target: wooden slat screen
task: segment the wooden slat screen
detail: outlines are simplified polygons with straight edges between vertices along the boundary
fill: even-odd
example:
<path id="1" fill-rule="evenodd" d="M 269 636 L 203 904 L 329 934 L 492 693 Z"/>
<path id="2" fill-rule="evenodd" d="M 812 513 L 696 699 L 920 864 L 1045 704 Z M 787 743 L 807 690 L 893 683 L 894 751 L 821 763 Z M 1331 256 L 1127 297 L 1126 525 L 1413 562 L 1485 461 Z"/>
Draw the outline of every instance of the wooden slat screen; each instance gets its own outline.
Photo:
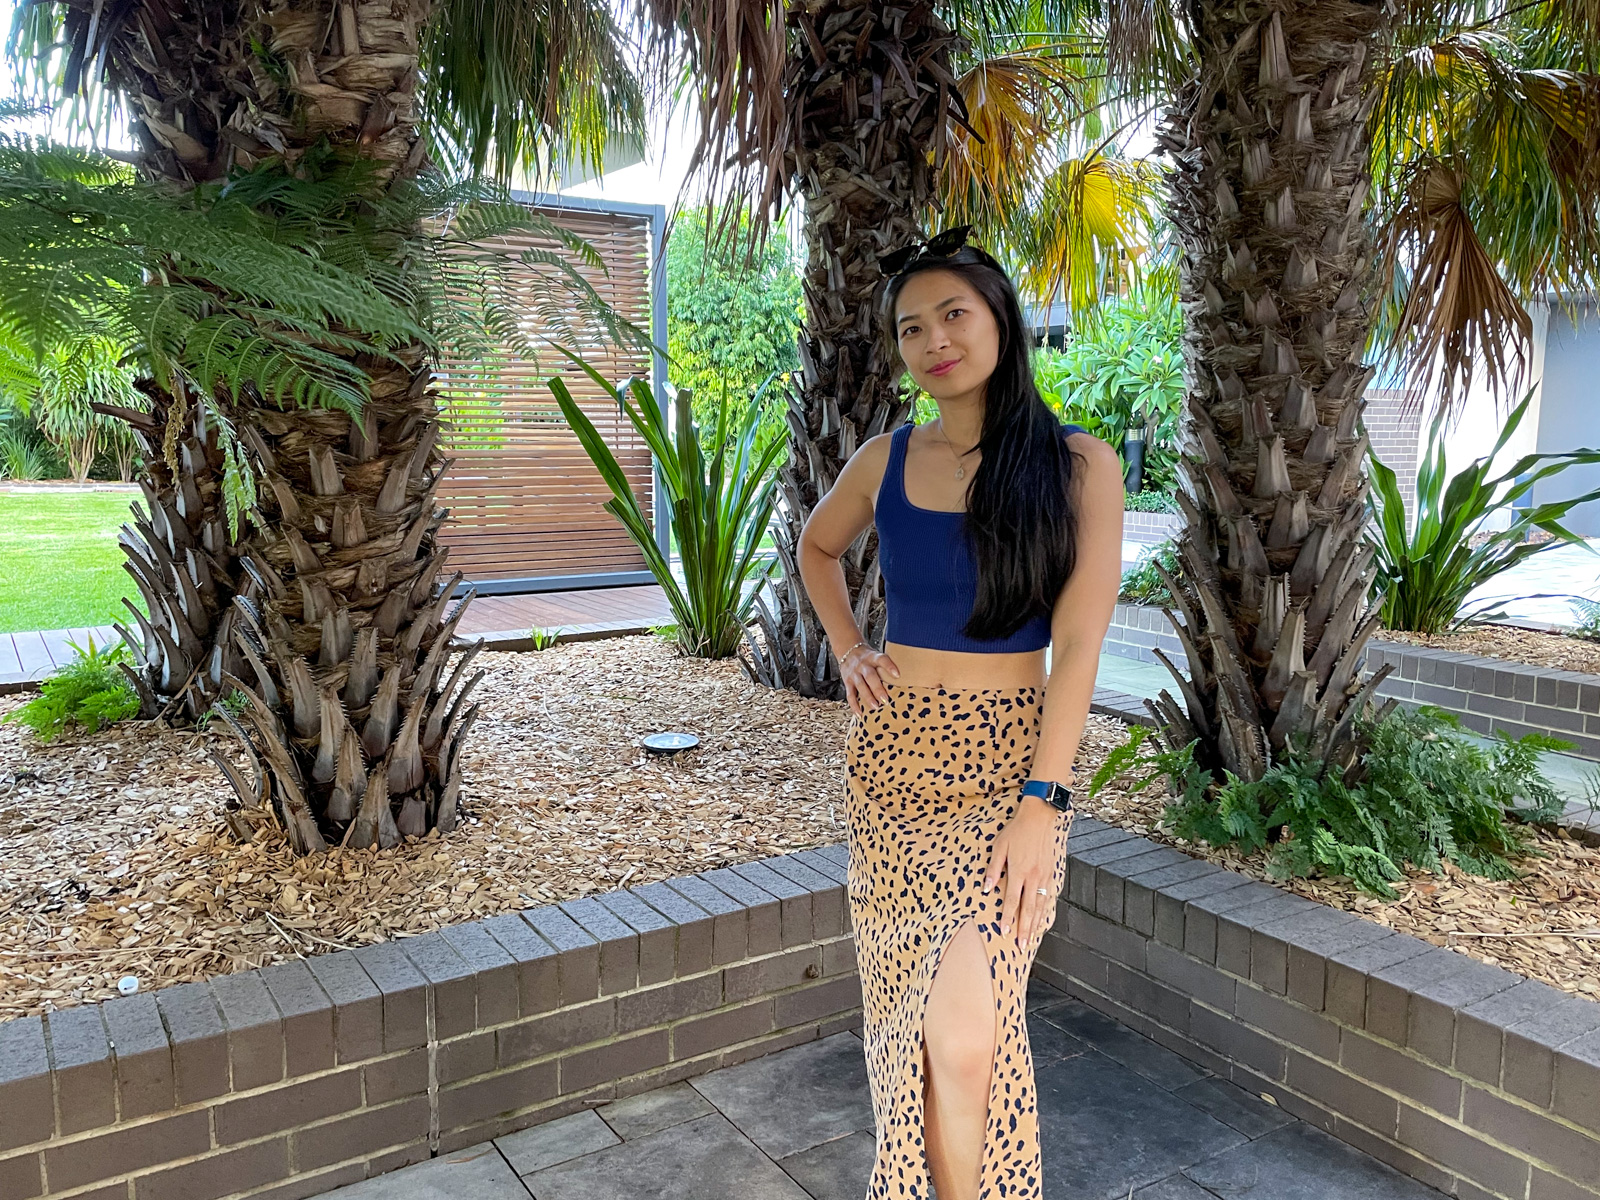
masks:
<path id="1" fill-rule="evenodd" d="M 646 514 L 651 515 L 652 463 L 649 449 L 611 399 L 557 350 L 546 349 L 535 364 L 508 350 L 497 364 L 444 363 L 440 381 L 444 412 L 452 427 L 445 437 L 446 454 L 455 460 L 439 489 L 439 501 L 452 515 L 440 534 L 450 548 L 449 569 L 464 571 L 470 582 L 643 570 L 646 562 L 617 520 L 602 506 L 612 495 L 566 422 L 546 381 L 559 374 L 614 452 Z M 593 245 L 610 274 L 575 263 L 597 292 L 629 320 L 648 331 L 651 321 L 649 218 L 625 213 L 546 208 L 542 212 Z M 632 373 L 651 379 L 650 355 L 612 345 L 589 345 L 579 351 L 607 380 L 617 384 Z M 563 250 L 552 241 L 521 235 L 492 241 L 488 248 L 514 255 L 528 248 Z M 530 289 L 538 286 L 538 268 L 519 264 L 512 269 Z M 536 305 L 527 305 L 523 330 L 538 332 Z"/>

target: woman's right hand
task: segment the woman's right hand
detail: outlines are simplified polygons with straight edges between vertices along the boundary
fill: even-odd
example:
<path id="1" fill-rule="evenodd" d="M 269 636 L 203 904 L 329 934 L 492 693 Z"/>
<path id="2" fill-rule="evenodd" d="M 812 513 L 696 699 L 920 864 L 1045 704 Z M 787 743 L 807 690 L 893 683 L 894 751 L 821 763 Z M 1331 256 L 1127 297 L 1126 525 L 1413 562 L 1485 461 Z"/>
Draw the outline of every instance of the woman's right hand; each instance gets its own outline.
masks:
<path id="1" fill-rule="evenodd" d="M 888 654 L 868 647 L 863 647 L 850 654 L 841 671 L 851 711 L 858 716 L 863 715 L 863 706 L 875 708 L 888 700 L 886 680 L 897 680 L 900 674 L 897 666 Z"/>

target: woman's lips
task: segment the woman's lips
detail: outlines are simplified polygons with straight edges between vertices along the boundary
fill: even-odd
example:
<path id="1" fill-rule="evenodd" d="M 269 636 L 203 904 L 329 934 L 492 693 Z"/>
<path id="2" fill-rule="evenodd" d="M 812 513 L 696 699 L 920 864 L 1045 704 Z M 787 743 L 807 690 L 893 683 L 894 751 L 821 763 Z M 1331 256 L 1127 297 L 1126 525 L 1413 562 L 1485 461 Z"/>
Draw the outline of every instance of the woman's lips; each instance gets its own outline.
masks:
<path id="1" fill-rule="evenodd" d="M 937 376 L 941 376 L 954 369 L 955 366 L 959 365 L 959 360 L 948 360 L 937 365 L 931 368 L 930 373 Z"/>

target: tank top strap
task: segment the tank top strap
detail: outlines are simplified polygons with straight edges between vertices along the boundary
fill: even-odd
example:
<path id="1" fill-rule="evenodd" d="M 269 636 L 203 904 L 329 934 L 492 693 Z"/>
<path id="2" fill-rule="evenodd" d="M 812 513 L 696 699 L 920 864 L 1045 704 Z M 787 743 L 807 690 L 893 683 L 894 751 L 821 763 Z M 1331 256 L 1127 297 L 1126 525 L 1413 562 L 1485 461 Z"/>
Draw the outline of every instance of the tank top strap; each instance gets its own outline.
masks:
<path id="1" fill-rule="evenodd" d="M 1063 434 L 1068 435 L 1075 433 L 1087 433 L 1088 431 L 1083 427 L 1079 425 L 1071 423 L 1065 423 L 1063 426 Z"/>

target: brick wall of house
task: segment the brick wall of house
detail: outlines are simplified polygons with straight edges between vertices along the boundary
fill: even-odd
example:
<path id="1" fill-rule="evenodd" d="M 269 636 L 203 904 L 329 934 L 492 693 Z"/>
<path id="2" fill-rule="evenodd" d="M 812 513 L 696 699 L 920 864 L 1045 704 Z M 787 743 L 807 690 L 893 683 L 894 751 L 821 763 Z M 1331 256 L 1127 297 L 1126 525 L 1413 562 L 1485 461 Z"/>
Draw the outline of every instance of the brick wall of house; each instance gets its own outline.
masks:
<path id="1" fill-rule="evenodd" d="M 1408 512 L 1414 514 L 1415 502 L 1415 478 L 1418 461 L 1422 408 L 1419 394 L 1413 391 L 1370 389 L 1365 393 L 1367 405 L 1363 418 L 1373 453 L 1394 472 Z"/>

